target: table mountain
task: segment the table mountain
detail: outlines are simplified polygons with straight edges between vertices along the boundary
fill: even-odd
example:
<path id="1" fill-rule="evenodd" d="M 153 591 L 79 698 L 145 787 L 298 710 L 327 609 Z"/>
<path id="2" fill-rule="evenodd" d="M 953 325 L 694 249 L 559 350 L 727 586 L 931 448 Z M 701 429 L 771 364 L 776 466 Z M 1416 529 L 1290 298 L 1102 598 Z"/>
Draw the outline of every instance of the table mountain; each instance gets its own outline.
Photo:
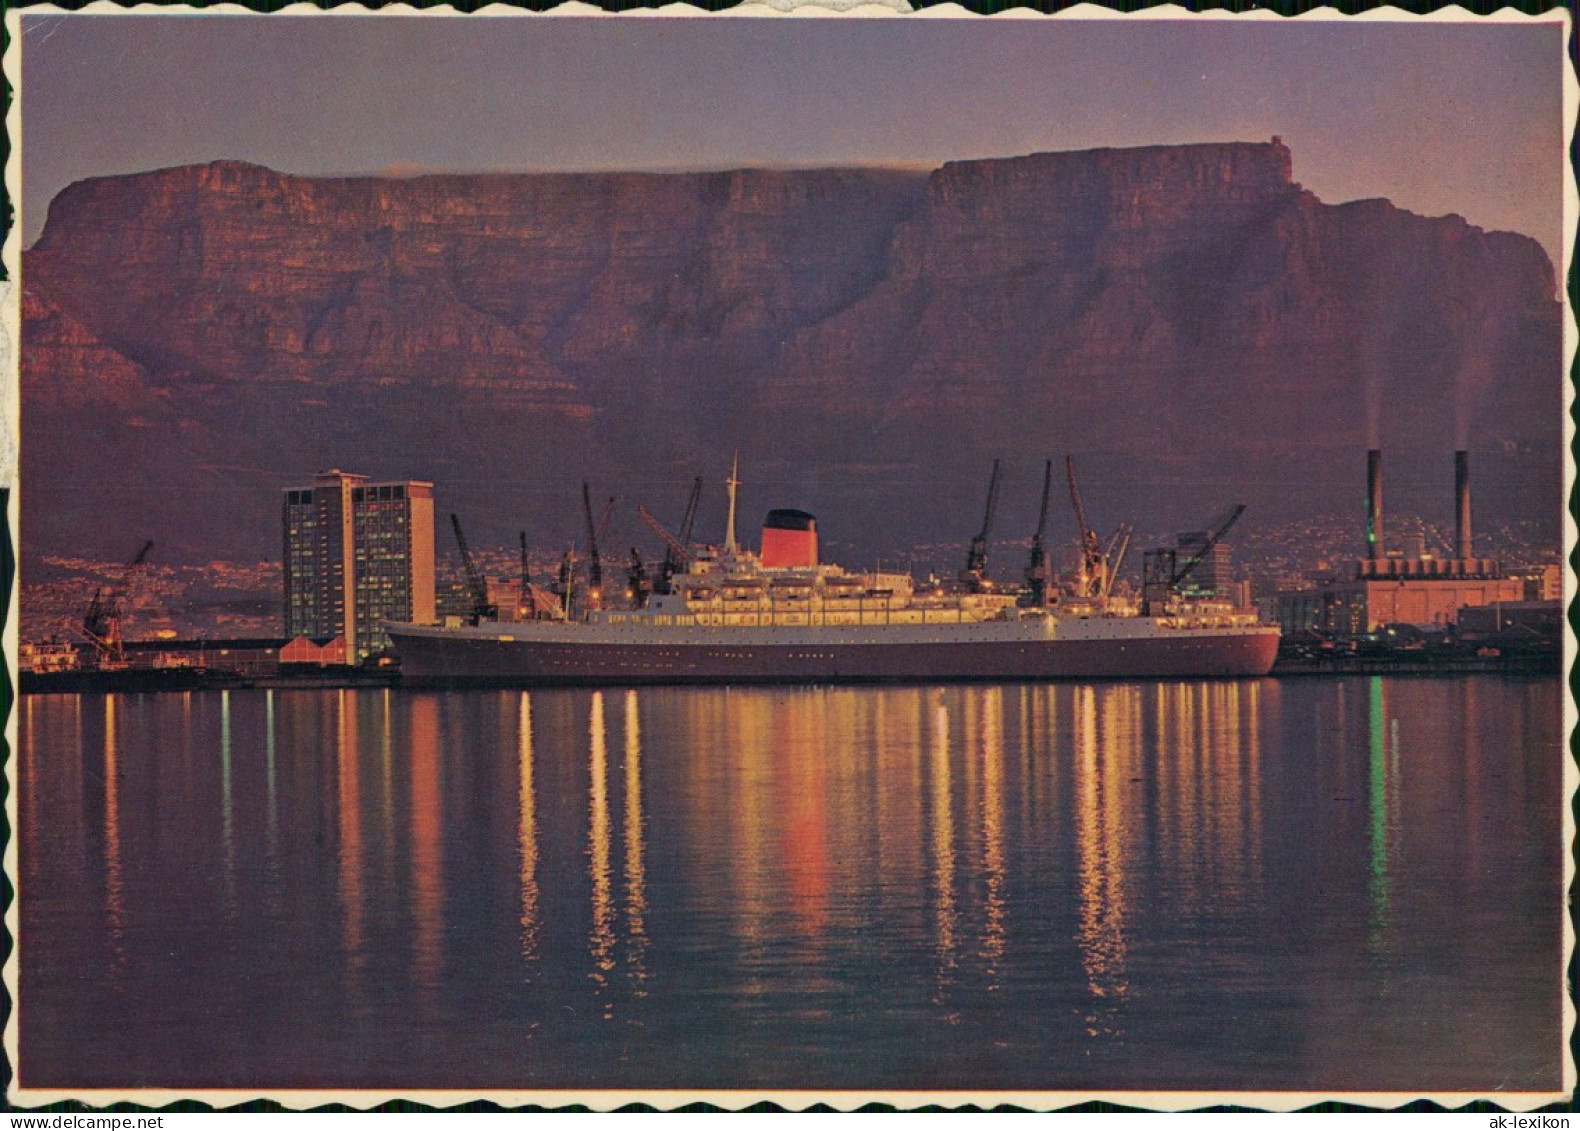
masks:
<path id="1" fill-rule="evenodd" d="M 230 161 L 82 181 L 61 192 L 23 266 L 23 469 L 26 552 L 124 556 L 147 536 L 175 559 L 277 555 L 279 490 L 329 466 L 437 482 L 441 508 L 461 510 L 475 543 L 509 543 L 520 528 L 544 546 L 577 536 L 581 478 L 666 514 L 680 510 L 692 474 L 723 479 L 731 450 L 741 450 L 746 515 L 780 504 L 817 511 L 826 541 L 863 560 L 921 542 L 962 542 L 976 531 L 990 460 L 1003 457 L 1010 472 L 998 534 L 1029 535 L 1043 458 L 1072 450 L 1082 462 L 1089 507 L 1106 526 L 1123 519 L 1190 527 L 1226 501 L 1247 500 L 1268 520 L 1358 501 L 1363 448 L 1386 448 L 1391 505 L 1450 514 L 1449 451 L 1474 449 L 1479 525 L 1530 517 L 1558 530 L 1562 323 L 1552 267 L 1534 239 L 1407 213 L 1382 200 L 1327 205 L 1293 181 L 1291 152 L 1277 140 L 954 161 L 932 171 L 868 169 L 304 178 Z M 722 525 L 722 490 L 712 485 L 698 534 Z M 635 542 L 640 529 L 623 508 L 611 544 Z"/>

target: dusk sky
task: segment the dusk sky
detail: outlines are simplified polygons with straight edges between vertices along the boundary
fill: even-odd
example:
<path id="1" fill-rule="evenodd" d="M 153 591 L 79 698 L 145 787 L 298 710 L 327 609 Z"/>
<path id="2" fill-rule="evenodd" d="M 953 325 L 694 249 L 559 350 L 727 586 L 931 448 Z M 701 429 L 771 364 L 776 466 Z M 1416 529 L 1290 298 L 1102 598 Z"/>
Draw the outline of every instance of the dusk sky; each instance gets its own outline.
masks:
<path id="1" fill-rule="evenodd" d="M 75 179 L 232 157 L 307 175 L 417 171 L 668 170 L 766 165 L 918 164 L 1066 149 L 1283 137 L 1294 153 L 1294 177 L 1328 203 L 1382 196 L 1423 215 L 1458 213 L 1477 225 L 1532 234 L 1559 261 L 1564 146 L 1561 120 L 1562 24 L 1203 20 L 589 18 L 174 16 L 22 16 L 24 241 L 36 239 L 52 196 Z"/>

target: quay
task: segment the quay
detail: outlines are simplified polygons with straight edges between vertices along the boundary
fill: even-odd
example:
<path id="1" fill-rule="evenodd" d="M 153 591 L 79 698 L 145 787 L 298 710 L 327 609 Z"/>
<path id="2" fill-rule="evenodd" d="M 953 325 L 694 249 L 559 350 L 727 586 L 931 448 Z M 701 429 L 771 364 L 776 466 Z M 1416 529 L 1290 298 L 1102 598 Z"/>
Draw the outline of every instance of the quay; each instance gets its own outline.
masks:
<path id="1" fill-rule="evenodd" d="M 300 671 L 241 671 L 187 667 L 163 669 L 87 670 L 21 673 L 19 687 L 22 694 L 109 693 L 148 693 L 238 689 L 326 689 L 393 688 L 402 685 L 398 668 L 317 668 Z M 1450 676 L 1497 673 L 1536 676 L 1562 674 L 1562 658 L 1558 652 L 1545 650 L 1488 655 L 1442 654 L 1408 652 L 1379 655 L 1279 656 L 1269 678 L 1296 678 L 1371 675 Z"/>

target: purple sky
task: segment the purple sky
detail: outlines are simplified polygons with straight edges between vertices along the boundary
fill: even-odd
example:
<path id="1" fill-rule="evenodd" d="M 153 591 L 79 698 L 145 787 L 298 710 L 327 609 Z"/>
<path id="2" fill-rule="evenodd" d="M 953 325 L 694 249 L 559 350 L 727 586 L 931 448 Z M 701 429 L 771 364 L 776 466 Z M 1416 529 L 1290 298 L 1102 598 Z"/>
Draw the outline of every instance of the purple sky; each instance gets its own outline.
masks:
<path id="1" fill-rule="evenodd" d="M 1283 138 L 1293 151 L 1296 178 L 1328 203 L 1379 195 L 1428 216 L 1456 212 L 1480 226 L 1532 234 L 1559 262 L 1564 147 L 1561 122 L 1562 24 L 1203 20 L 480 18 L 27 15 L 23 13 L 23 238 L 37 238 L 50 197 L 79 178 L 233 157 L 300 174 L 436 170 L 691 169 L 751 165 L 908 164 L 1089 147 Z"/>

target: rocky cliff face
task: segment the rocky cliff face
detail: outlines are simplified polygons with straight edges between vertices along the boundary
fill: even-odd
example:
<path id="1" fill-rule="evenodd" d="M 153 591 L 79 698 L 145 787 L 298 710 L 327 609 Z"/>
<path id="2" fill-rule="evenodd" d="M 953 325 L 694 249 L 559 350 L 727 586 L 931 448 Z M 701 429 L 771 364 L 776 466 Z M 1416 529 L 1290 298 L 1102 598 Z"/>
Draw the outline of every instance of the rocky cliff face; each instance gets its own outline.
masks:
<path id="1" fill-rule="evenodd" d="M 529 529 L 542 544 L 575 536 L 577 487 L 584 475 L 660 510 L 677 509 L 693 473 L 719 478 L 730 449 L 742 450 L 747 511 L 785 504 L 817 510 L 832 541 L 867 556 L 917 542 L 968 538 L 990 459 L 1004 456 L 1032 497 L 1042 457 L 1069 450 L 1084 456 L 1094 506 L 1112 516 L 1188 525 L 1225 500 L 1247 498 L 1275 518 L 1354 497 L 1356 452 L 1381 441 L 1394 468 L 1427 458 L 1432 498 L 1447 451 L 1467 443 L 1478 451 L 1478 509 L 1557 519 L 1561 321 L 1551 266 L 1534 240 L 1407 214 L 1380 200 L 1327 206 L 1292 182 L 1290 152 L 1277 142 L 1064 153 L 948 164 L 930 174 L 874 170 L 752 171 L 673 175 L 508 175 L 310 180 L 230 162 L 79 182 L 55 199 L 43 237 L 24 256 L 23 446 L 27 551 L 123 554 L 144 535 L 195 558 L 277 554 L 277 489 L 328 465 L 432 480 L 484 542 Z"/>

